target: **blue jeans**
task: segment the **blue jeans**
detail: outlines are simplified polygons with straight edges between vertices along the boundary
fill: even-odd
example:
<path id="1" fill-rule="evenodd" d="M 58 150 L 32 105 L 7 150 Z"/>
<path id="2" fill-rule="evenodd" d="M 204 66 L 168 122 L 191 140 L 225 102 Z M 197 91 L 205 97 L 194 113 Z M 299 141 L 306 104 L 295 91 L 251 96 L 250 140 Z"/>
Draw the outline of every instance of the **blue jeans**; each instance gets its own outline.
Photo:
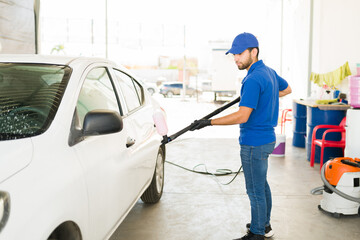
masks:
<path id="1" fill-rule="evenodd" d="M 240 155 L 245 178 L 246 188 L 250 200 L 251 210 L 251 224 L 250 231 L 254 234 L 265 235 L 265 226 L 270 226 L 270 219 L 272 204 L 271 192 L 267 180 L 268 158 L 274 149 L 275 145 L 275 141 L 271 143 L 258 146 L 241 145 Z"/>

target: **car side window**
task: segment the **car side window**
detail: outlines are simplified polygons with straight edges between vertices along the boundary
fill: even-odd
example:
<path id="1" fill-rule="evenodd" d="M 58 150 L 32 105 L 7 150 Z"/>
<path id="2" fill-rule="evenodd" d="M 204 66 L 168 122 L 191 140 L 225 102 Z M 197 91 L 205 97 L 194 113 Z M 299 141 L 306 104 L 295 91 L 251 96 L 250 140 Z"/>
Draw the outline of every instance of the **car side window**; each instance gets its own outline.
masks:
<path id="1" fill-rule="evenodd" d="M 129 112 L 134 110 L 142 105 L 144 101 L 144 96 L 143 89 L 139 83 L 138 83 L 132 78 L 128 75 L 118 70 L 114 69 L 115 74 L 116 76 L 116 80 L 118 81 L 127 106 Z"/>
<path id="2" fill-rule="evenodd" d="M 134 79 L 133 78 L 133 83 L 137 92 L 139 98 L 140 104 L 141 106 L 144 102 L 144 93 L 142 85 L 141 85 Z"/>
<path id="3" fill-rule="evenodd" d="M 102 67 L 93 69 L 89 72 L 84 82 L 80 92 L 77 104 L 77 111 L 79 118 L 81 126 L 86 114 L 91 111 L 98 109 L 111 110 L 120 113 L 120 111 L 115 91 L 106 68 Z"/>

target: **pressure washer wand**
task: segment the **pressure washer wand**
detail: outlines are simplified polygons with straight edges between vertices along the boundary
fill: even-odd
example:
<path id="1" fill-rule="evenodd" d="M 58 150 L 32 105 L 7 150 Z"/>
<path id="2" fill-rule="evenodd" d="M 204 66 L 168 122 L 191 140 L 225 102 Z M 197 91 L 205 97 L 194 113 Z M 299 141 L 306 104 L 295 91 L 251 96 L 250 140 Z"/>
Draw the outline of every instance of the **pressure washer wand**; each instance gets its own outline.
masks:
<path id="1" fill-rule="evenodd" d="M 238 97 L 238 98 L 219 108 L 207 115 L 200 119 L 209 119 L 214 116 L 218 114 L 226 109 L 239 102 L 240 101 L 240 97 Z M 190 125 L 181 130 L 174 134 L 168 137 L 166 136 L 167 135 L 163 136 L 162 144 L 164 144 L 168 143 L 172 141 L 178 137 L 191 129 L 191 123 Z"/>

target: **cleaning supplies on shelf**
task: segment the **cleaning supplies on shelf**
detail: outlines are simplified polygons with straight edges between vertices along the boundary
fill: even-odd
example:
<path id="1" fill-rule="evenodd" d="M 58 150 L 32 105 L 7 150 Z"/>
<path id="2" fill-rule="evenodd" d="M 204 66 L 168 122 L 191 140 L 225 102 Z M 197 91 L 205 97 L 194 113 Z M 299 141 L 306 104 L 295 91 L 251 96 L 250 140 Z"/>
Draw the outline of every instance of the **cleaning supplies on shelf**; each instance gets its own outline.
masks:
<path id="1" fill-rule="evenodd" d="M 338 99 L 331 99 L 329 100 L 316 100 L 316 104 L 328 104 L 337 103 L 338 101 Z"/>
<path id="2" fill-rule="evenodd" d="M 340 92 L 340 90 L 336 89 L 333 91 L 333 96 L 334 100 L 335 98 L 339 98 Z"/>

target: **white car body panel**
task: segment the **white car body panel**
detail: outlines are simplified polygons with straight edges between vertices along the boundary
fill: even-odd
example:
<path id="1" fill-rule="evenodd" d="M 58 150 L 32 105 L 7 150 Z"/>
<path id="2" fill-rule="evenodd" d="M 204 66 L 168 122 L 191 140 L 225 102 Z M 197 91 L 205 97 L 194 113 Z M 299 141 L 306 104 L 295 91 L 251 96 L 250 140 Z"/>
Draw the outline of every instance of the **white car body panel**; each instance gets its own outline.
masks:
<path id="1" fill-rule="evenodd" d="M 74 151 L 68 147 L 67 143 L 61 145 L 60 141 L 52 142 L 47 141 L 46 135 L 51 135 L 56 134 L 48 130 L 48 131 L 39 136 L 32 138 L 34 149 L 33 161 L 24 169 L 0 185 L 1 190 L 5 191 L 10 193 L 11 201 L 11 208 L 10 217 L 8 222 L 0 235 L 0 239 L 46 239 L 53 230 L 61 223 L 70 219 L 79 219 L 78 226 L 86 229 L 87 222 L 82 220 L 87 218 L 87 201 L 86 184 L 79 174 L 81 170 L 78 161 L 74 161 Z M 61 191 L 53 187 L 60 185 L 67 188 Z M 3 142 L 0 142 L 0 149 L 3 150 Z M 61 154 L 54 154 L 59 152 L 58 148 L 61 148 Z M 76 210 L 72 207 L 76 205 Z"/>
<path id="2" fill-rule="evenodd" d="M 72 221 L 79 227 L 83 239 L 95 240 L 108 238 L 116 229 L 151 182 L 161 138 L 156 132 L 152 118 L 152 114 L 160 106 L 154 101 L 145 90 L 145 103 L 142 107 L 123 118 L 123 128 L 119 133 L 88 137 L 71 147 L 68 143 L 70 130 L 72 123 L 72 118 L 82 84 L 87 72 L 96 66 L 103 66 L 114 67 L 114 63 L 103 59 L 59 57 L 26 55 L 1 55 L 0 62 L 23 62 L 64 64 L 69 63 L 73 71 L 60 105 L 53 121 L 47 131 L 40 135 L 29 138 L 5 141 L 0 141 L 0 191 L 9 192 L 11 203 L 10 218 L 0 233 L 0 240 L 19 239 L 31 239 L 38 240 L 47 239 L 52 231 L 63 222 Z M 135 144 L 127 148 L 126 144 L 129 138 L 136 139 Z M 125 68 L 116 66 L 116 68 L 126 72 Z"/>
<path id="3" fill-rule="evenodd" d="M 29 164 L 32 158 L 33 148 L 32 143 L 30 139 L 19 139 L 17 144 L 15 144 L 11 141 L 7 141 L 1 144 L 1 149 L 4 149 L 1 154 L 0 167 L 0 183 L 4 181 L 11 176 L 25 167 Z M 21 145 L 21 148 L 18 147 Z"/>

